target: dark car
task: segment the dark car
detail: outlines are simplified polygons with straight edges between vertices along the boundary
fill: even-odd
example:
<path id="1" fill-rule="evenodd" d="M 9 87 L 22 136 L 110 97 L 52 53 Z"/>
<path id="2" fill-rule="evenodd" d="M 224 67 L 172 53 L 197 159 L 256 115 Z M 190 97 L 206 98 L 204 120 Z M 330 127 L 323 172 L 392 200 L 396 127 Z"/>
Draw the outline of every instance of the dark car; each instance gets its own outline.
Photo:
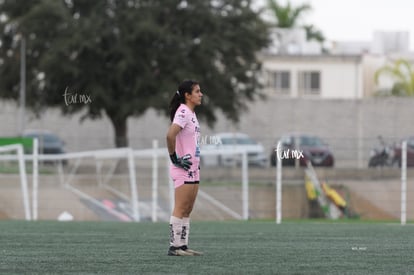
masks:
<path id="1" fill-rule="evenodd" d="M 300 166 L 306 166 L 307 160 L 310 160 L 313 166 L 319 166 L 330 167 L 334 166 L 334 157 L 327 144 L 320 138 L 316 136 L 301 134 L 284 135 L 279 141 L 278 155 L 282 160 L 282 166 L 294 166 L 297 158 Z M 270 157 L 271 166 L 276 166 L 277 148 L 277 144 L 272 150 Z"/>
<path id="2" fill-rule="evenodd" d="M 407 143 L 407 166 L 414 166 L 414 136 L 406 139 Z M 400 144 L 396 144 L 394 148 L 394 157 L 395 163 L 398 163 L 398 166 L 401 167 L 401 157 L 402 147 L 402 143 L 398 143 Z"/>
<path id="3" fill-rule="evenodd" d="M 56 135 L 48 131 L 42 130 L 28 130 L 24 133 L 23 137 L 37 138 L 39 143 L 39 153 L 42 154 L 60 154 L 65 153 L 64 146 L 64 142 Z"/>
<path id="4" fill-rule="evenodd" d="M 23 137 L 38 138 L 39 154 L 64 154 L 65 152 L 64 146 L 65 144 L 57 135 L 51 132 L 44 130 L 26 130 L 23 135 Z M 45 164 L 55 164 L 60 161 L 44 161 Z M 68 165 L 68 161 L 69 160 L 65 159 L 60 162 L 64 165 Z M 27 152 L 30 153 L 32 152 Z"/>

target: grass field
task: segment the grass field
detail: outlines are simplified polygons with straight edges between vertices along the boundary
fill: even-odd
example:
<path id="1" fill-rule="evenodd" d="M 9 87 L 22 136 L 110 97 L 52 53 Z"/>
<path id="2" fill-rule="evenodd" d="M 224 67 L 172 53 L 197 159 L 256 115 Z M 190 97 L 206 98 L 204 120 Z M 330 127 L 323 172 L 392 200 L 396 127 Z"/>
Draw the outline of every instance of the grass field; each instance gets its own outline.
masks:
<path id="1" fill-rule="evenodd" d="M 247 222 L 192 222 L 190 245 L 195 249 L 204 251 L 205 255 L 198 257 L 176 257 L 166 256 L 168 245 L 168 225 L 164 223 L 67 222 L 43 222 L 1 221 L 0 226 L 0 274 L 170 274 L 414 274 L 414 226 L 385 223 L 339 222 L 286 222 L 280 225 L 270 222 L 251 221 Z"/>

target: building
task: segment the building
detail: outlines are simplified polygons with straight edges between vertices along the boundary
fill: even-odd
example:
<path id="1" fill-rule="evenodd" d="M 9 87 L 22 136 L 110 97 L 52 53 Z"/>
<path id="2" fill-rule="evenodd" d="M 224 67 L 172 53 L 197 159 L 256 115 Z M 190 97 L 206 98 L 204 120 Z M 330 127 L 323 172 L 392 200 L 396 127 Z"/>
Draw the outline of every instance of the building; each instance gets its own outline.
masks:
<path id="1" fill-rule="evenodd" d="M 270 96 L 282 96 L 295 98 L 300 97 L 316 98 L 349 99 L 358 99 L 364 97 L 363 57 L 360 55 L 289 55 L 261 54 L 263 65 L 263 81 L 265 88 L 265 93 Z"/>
<path id="2" fill-rule="evenodd" d="M 375 83 L 375 72 L 380 68 L 398 58 L 414 61 L 409 52 L 409 34 L 405 32 L 375 32 L 372 41 L 358 41 L 336 42 L 332 44 L 327 53 L 323 52 L 322 47 L 317 47 L 306 39 L 304 29 L 279 29 L 275 28 L 271 34 L 274 43 L 267 49 L 259 54 L 263 65 L 263 77 L 264 91 L 266 95 L 271 96 L 295 98 L 342 99 L 359 99 L 372 96 L 379 91 L 389 89 L 393 83 L 393 79 L 386 79 L 379 84 Z"/>

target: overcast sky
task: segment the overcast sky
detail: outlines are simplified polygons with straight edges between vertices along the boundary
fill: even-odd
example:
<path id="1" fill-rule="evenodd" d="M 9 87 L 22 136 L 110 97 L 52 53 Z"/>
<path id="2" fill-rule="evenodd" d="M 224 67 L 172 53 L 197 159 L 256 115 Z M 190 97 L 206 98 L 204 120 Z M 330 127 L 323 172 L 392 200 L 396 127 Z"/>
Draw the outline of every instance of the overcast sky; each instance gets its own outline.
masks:
<path id="1" fill-rule="evenodd" d="M 321 29 L 327 39 L 331 41 L 338 41 L 355 40 L 370 41 L 373 36 L 373 32 L 378 30 L 391 31 L 408 31 L 410 36 L 410 49 L 414 52 L 414 0 L 290 0 L 291 3 L 295 5 L 306 3 L 310 4 L 314 10 L 305 16 L 304 23 L 312 24 Z M 268 0 L 255 0 L 259 5 L 263 5 Z M 279 0 L 284 5 L 288 0 Z"/>

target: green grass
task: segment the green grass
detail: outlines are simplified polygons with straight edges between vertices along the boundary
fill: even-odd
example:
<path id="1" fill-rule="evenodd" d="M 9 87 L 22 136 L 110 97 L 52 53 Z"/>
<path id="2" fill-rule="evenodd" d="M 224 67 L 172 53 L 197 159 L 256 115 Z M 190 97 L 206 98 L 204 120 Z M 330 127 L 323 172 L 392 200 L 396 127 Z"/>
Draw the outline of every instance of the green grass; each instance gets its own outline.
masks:
<path id="1" fill-rule="evenodd" d="M 5 164 L 0 164 L 0 174 L 14 174 L 18 175 L 20 172 L 20 170 L 17 162 L 16 163 L 11 164 L 3 165 Z M 40 174 L 51 174 L 55 173 L 55 172 L 57 168 L 56 168 L 52 166 L 43 166 L 39 167 L 38 172 Z M 26 162 L 25 169 L 27 174 L 32 174 L 33 170 L 32 164 L 30 162 Z"/>
<path id="2" fill-rule="evenodd" d="M 205 255 L 198 257 L 176 257 L 166 256 L 168 244 L 168 224 L 161 223 L 62 222 L 41 222 L 1 221 L 0 226 L 0 274 L 145 274 L 149 273 L 154 274 L 414 274 L 414 265 L 412 259 L 414 252 L 414 226 L 382 223 L 359 223 L 289 222 L 277 225 L 273 222 L 192 222 L 190 245 L 195 249 L 204 251 Z"/>

